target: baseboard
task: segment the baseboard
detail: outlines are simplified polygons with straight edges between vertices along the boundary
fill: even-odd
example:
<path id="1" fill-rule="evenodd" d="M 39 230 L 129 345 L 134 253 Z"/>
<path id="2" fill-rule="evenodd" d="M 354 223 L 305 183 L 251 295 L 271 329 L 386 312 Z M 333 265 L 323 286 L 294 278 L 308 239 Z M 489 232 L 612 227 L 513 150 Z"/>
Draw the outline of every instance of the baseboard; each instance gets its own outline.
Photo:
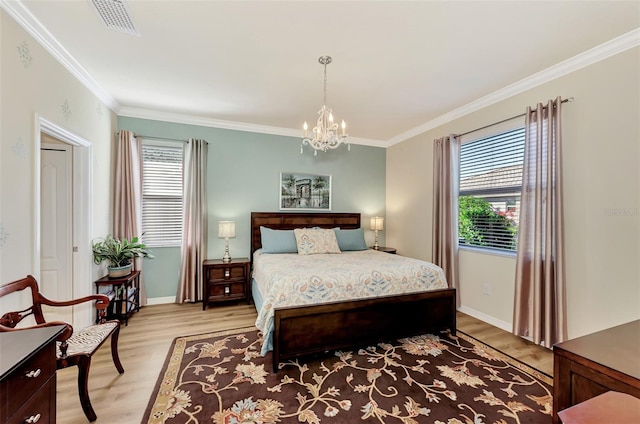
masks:
<path id="1" fill-rule="evenodd" d="M 153 305 L 162 304 L 175 303 L 176 296 L 168 296 L 166 297 L 148 298 L 147 301 L 147 305 Z"/>
<path id="2" fill-rule="evenodd" d="M 465 306 L 461 306 L 457 309 L 459 311 L 496 327 L 508 332 L 512 333 L 512 324 L 508 322 L 503 321 L 484 313 Z"/>

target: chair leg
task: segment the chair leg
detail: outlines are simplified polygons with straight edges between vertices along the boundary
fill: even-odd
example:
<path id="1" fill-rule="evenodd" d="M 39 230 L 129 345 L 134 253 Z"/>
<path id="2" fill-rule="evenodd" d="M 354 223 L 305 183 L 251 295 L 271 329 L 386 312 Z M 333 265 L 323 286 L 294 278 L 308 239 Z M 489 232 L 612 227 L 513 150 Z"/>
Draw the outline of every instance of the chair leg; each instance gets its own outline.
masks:
<path id="1" fill-rule="evenodd" d="M 91 356 L 82 356 L 78 362 L 78 387 L 80 402 L 83 410 L 88 420 L 91 422 L 95 421 L 97 417 L 91 403 L 88 392 L 88 378 L 91 361 Z"/>
<path id="2" fill-rule="evenodd" d="M 111 339 L 111 351 L 114 364 L 120 374 L 124 373 L 124 369 L 119 359 L 118 346 L 119 335 L 120 327 L 118 326 L 112 334 Z"/>

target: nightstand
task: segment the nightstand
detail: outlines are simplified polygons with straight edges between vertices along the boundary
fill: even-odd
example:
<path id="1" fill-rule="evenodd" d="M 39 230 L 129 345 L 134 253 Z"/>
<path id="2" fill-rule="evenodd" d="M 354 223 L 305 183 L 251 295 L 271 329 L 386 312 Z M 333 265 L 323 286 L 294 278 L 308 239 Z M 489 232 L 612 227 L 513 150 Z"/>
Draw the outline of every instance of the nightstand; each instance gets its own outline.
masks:
<path id="1" fill-rule="evenodd" d="M 377 250 L 381 252 L 392 254 L 396 254 L 397 253 L 397 249 L 392 247 L 379 246 L 379 248 L 374 250 Z"/>
<path id="2" fill-rule="evenodd" d="M 204 260 L 203 265 L 203 309 L 204 311 L 209 303 L 242 300 L 246 299 L 248 303 L 250 302 L 249 295 L 250 259 L 246 258 L 238 258 L 226 263 L 220 259 Z"/>

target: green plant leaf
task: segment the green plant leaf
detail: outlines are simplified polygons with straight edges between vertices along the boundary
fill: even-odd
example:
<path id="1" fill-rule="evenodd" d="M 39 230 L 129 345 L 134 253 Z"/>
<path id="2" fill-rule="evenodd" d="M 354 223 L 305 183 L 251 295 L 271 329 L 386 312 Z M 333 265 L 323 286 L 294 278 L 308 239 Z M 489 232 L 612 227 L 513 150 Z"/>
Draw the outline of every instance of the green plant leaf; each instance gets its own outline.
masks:
<path id="1" fill-rule="evenodd" d="M 95 264 L 99 264 L 105 261 L 107 261 L 111 267 L 119 267 L 129 264 L 134 257 L 145 257 L 151 259 L 155 258 L 153 253 L 147 248 L 145 244 L 140 242 L 138 236 L 134 237 L 130 240 L 117 238 L 110 235 L 105 236 L 105 237 L 92 242 L 93 259 Z"/>

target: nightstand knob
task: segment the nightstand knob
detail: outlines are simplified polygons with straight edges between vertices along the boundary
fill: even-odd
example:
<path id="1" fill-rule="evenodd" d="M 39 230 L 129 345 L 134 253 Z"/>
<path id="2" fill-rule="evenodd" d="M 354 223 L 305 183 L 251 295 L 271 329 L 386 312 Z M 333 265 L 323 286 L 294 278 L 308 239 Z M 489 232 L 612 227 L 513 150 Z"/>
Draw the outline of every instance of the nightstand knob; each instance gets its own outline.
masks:
<path id="1" fill-rule="evenodd" d="M 228 269 L 225 269 L 225 278 L 229 278 L 230 276 L 230 269 L 226 268 Z"/>
<path id="2" fill-rule="evenodd" d="M 230 286 L 228 285 L 226 285 L 224 289 L 224 293 L 225 295 L 229 295 L 230 293 Z"/>

